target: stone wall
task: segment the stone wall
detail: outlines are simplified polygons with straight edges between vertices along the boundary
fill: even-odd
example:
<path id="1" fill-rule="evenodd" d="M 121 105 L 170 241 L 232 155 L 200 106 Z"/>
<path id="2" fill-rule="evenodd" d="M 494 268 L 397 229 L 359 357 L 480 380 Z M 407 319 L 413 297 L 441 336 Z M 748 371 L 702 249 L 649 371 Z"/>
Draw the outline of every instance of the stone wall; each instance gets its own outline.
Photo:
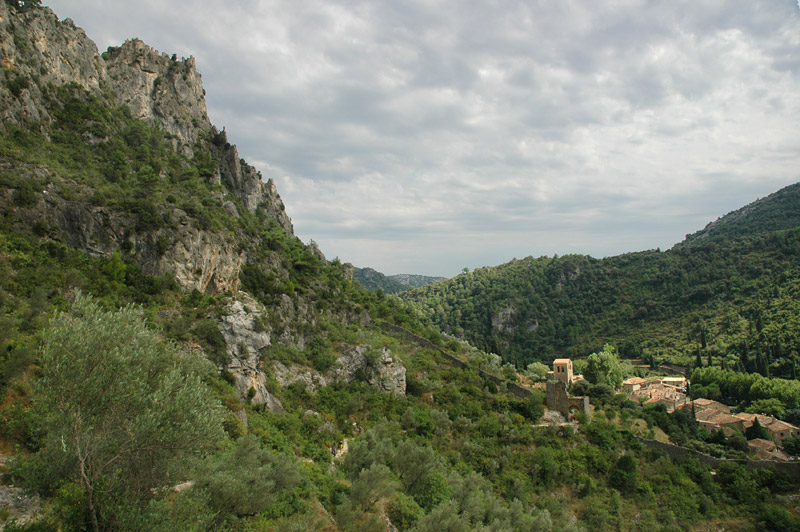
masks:
<path id="1" fill-rule="evenodd" d="M 784 472 L 796 478 L 800 479 L 800 462 L 785 462 L 766 460 L 737 460 L 713 457 L 703 453 L 660 441 L 647 439 L 638 437 L 646 447 L 662 451 L 669 455 L 671 459 L 681 459 L 691 455 L 699 461 L 713 467 L 717 467 L 724 462 L 735 462 L 745 465 L 747 470 L 762 469 L 771 469 Z"/>

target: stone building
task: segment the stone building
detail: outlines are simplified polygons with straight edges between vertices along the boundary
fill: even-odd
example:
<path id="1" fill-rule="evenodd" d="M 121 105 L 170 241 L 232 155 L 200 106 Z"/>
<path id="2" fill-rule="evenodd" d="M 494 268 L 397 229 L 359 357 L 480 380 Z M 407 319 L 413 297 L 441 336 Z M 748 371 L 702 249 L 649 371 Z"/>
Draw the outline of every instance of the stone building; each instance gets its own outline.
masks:
<path id="1" fill-rule="evenodd" d="M 563 359 L 555 359 L 553 363 L 553 376 L 557 379 L 563 381 L 568 387 L 574 380 L 572 359 L 561 358 Z"/>

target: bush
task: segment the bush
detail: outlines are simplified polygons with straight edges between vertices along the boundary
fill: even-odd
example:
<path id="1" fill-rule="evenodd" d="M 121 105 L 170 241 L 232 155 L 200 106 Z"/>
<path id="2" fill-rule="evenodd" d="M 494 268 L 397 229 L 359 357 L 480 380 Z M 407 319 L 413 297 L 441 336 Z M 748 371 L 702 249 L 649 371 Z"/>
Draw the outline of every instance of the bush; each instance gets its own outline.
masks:
<path id="1" fill-rule="evenodd" d="M 40 354 L 41 377 L 35 390 L 35 404 L 44 417 L 45 437 L 43 447 L 35 457 L 29 478 L 52 479 L 39 488 L 50 489 L 64 482 L 76 482 L 85 495 L 82 501 L 94 529 L 126 529 L 133 515 L 144 508 L 153 495 L 153 490 L 184 474 L 190 456 L 215 447 L 222 438 L 220 407 L 211 397 L 200 376 L 210 370 L 195 359 L 187 358 L 173 345 L 160 341 L 157 334 L 147 328 L 140 311 L 130 306 L 115 312 L 104 311 L 90 299 L 79 294 L 67 314 L 57 314 L 44 334 Z"/>
<path id="2" fill-rule="evenodd" d="M 200 468 L 193 491 L 204 498 L 209 507 L 217 513 L 216 522 L 221 523 L 231 518 L 252 515 L 269 510 L 273 517 L 294 513 L 285 505 L 292 502 L 291 491 L 300 484 L 300 476 L 294 464 L 287 456 L 269 451 L 260 448 L 258 438 L 252 435 L 247 435 L 238 439 L 235 445 L 223 454 L 211 458 Z"/>

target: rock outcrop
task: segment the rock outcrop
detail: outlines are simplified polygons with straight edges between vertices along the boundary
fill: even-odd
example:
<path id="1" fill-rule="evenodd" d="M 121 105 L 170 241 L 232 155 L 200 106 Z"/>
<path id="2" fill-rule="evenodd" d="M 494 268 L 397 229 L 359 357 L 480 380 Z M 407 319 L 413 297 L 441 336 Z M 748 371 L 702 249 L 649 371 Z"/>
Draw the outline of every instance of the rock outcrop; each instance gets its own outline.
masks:
<path id="1" fill-rule="evenodd" d="M 340 354 L 332 367 L 326 373 L 321 373 L 305 366 L 289 365 L 276 361 L 271 364 L 273 374 L 280 385 L 284 387 L 297 382 L 302 382 L 308 391 L 315 392 L 320 387 L 335 383 L 351 383 L 358 380 L 362 380 L 383 391 L 393 393 L 399 396 L 405 395 L 406 389 L 406 368 L 399 360 L 395 360 L 388 349 L 384 348 L 378 351 L 374 351 L 366 345 L 348 347 Z"/>
<path id="2" fill-rule="evenodd" d="M 284 230 L 290 236 L 294 234 L 292 225 L 272 178 L 264 183 L 262 174 L 240 157 L 236 146 L 229 144 L 225 130 L 219 131 L 212 127 L 210 148 L 219 166 L 219 172 L 216 179 L 225 184 L 234 196 L 240 199 L 244 205 L 249 211 L 254 212 L 260 208 L 268 219 L 276 221 Z"/>
<path id="3" fill-rule="evenodd" d="M 236 198 L 251 212 L 262 211 L 269 223 L 277 223 L 290 236 L 294 236 L 292 224 L 273 181 L 264 181 L 261 174 L 241 158 L 236 147 L 228 143 L 226 133 L 217 131 L 208 118 L 202 80 L 193 58 L 181 59 L 161 53 L 135 38 L 100 55 L 95 44 L 69 19 L 60 21 L 49 8 L 40 8 L 19 13 L 0 1 L 0 107 L 2 114 L 1 131 L 28 124 L 48 124 L 51 120 L 41 87 L 75 84 L 96 97 L 129 108 L 133 116 L 164 128 L 177 150 L 190 158 L 199 150 L 212 154 L 218 165 L 208 181 L 224 184 L 226 191 L 214 199 L 230 216 L 239 217 L 238 210 L 232 199 Z M 145 272 L 154 275 L 173 273 L 183 288 L 215 293 L 239 290 L 239 271 L 248 258 L 229 236 L 200 229 L 179 209 L 163 209 L 154 215 L 176 222 L 157 231 L 140 228 L 137 215 L 59 197 L 59 187 L 48 186 L 44 200 L 39 206 L 50 227 L 59 229 L 65 242 L 95 255 L 108 256 L 132 245 L 131 253 Z"/>
<path id="4" fill-rule="evenodd" d="M 315 392 L 318 388 L 338 382 L 350 383 L 356 380 L 362 380 L 381 390 L 404 396 L 406 388 L 406 369 L 402 362 L 392 357 L 388 349 L 374 350 L 365 345 L 347 347 L 343 349 L 330 369 L 323 373 L 309 367 L 268 359 L 265 353 L 274 342 L 288 343 L 287 339 L 276 336 L 265 318 L 268 312 L 264 306 L 245 292 L 239 292 L 235 299 L 229 301 L 218 321 L 220 331 L 225 339 L 230 362 L 226 369 L 233 375 L 237 390 L 242 398 L 249 398 L 253 404 L 261 404 L 272 410 L 281 410 L 280 402 L 267 390 L 267 374 L 271 374 L 282 388 L 301 381 L 308 391 Z M 304 342 L 290 344 L 302 349 Z"/>
<path id="5" fill-rule="evenodd" d="M 261 356 L 273 342 L 303 350 L 324 323 L 363 324 L 370 318 L 363 307 L 355 304 L 320 305 L 314 286 L 295 292 L 291 280 L 294 265 L 279 252 L 265 247 L 257 230 L 244 236 L 218 220 L 200 216 L 210 207 L 240 220 L 247 211 L 260 214 L 267 224 L 277 224 L 290 237 L 294 236 L 292 224 L 273 181 L 264 179 L 260 172 L 241 158 L 237 148 L 228 142 L 227 133 L 214 127 L 208 117 L 202 81 L 194 59 L 166 55 L 134 38 L 99 55 L 95 44 L 71 20 L 60 21 L 48 7 L 19 11 L 0 1 L 0 93 L 1 133 L 16 127 L 38 127 L 43 134 L 49 134 L 57 107 L 78 99 L 98 106 L 127 107 L 133 117 L 162 128 L 176 150 L 184 156 L 176 164 L 195 164 L 210 185 L 210 196 L 194 203 L 149 201 L 140 195 L 129 201 L 104 201 L 104 193 L 92 182 L 31 163 L 0 161 L 0 165 L 17 180 L 38 183 L 23 203 L 15 200 L 14 190 L 0 191 L 0 209 L 15 213 L 15 220 L 36 222 L 38 235 L 87 251 L 89 255 L 109 257 L 118 252 L 150 275 L 172 274 L 183 289 L 218 294 L 234 294 L 217 320 L 231 359 L 227 367 L 242 398 L 277 411 L 283 407 L 267 388 L 272 363 Z M 274 365 L 274 373 L 282 384 L 304 379 L 310 388 L 361 379 L 381 389 L 405 394 L 405 368 L 386 351 L 372 351 L 363 345 L 343 349 L 333 367 L 323 375 L 308 367 Z M 248 294 L 240 291 L 240 274 L 247 263 L 281 287 L 290 286 L 286 292 L 274 292 L 269 311 Z M 110 133 L 85 133 L 83 141 L 94 144 L 109 141 Z M 321 262 L 327 259 L 313 242 L 306 250 Z M 167 171 L 156 171 L 151 179 L 166 179 Z M 342 274 L 351 279 L 353 266 L 347 265 Z"/>
<path id="6" fill-rule="evenodd" d="M 96 45 L 69 18 L 61 23 L 53 12 L 45 8 L 19 13 L 12 12 L 7 2 L 0 2 L 0 61 L 2 65 L 0 85 L 0 108 L 2 112 L 0 123 L 0 131 L 7 131 L 11 127 L 27 123 L 48 122 L 51 118 L 42 104 L 43 96 L 40 87 L 51 83 L 55 85 L 75 84 L 92 93 L 99 93 L 106 79 L 105 64 L 98 54 Z"/>
<path id="7" fill-rule="evenodd" d="M 175 55 L 171 57 L 161 53 L 137 39 L 127 40 L 121 47 L 111 47 L 103 55 L 106 65 L 107 79 L 115 94 L 117 101 L 128 106 L 134 117 L 159 125 L 172 135 L 177 148 L 189 156 L 193 156 L 193 148 L 203 135 L 207 136 L 212 127 L 207 112 L 201 77 L 196 68 L 196 63 L 193 57 L 178 60 Z"/>
<path id="8" fill-rule="evenodd" d="M 369 384 L 383 391 L 390 392 L 400 396 L 405 395 L 406 387 L 406 369 L 402 363 L 393 359 L 389 350 L 384 348 L 374 352 L 370 346 L 363 345 L 353 347 L 344 351 L 338 359 L 332 370 L 333 379 L 349 383 L 362 376 Z"/>
<path id="9" fill-rule="evenodd" d="M 248 399 L 254 404 L 264 405 L 272 411 L 281 411 L 283 408 L 279 400 L 267 391 L 266 380 L 261 352 L 270 346 L 270 333 L 262 327 L 259 321 L 266 311 L 262 305 L 244 292 L 239 292 L 238 298 L 231 301 L 226 305 L 224 314 L 219 318 L 219 328 L 225 339 L 230 360 L 227 370 L 234 376 L 236 389 L 242 398 Z"/>

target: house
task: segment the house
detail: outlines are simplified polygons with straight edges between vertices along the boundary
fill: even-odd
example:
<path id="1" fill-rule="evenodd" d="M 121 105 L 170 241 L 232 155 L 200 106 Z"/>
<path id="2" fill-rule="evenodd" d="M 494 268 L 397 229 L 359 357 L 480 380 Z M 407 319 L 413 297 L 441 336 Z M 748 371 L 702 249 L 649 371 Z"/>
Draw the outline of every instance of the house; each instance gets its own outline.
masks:
<path id="1" fill-rule="evenodd" d="M 752 456 L 757 459 L 764 460 L 775 460 L 786 461 L 790 459 L 789 455 L 779 450 L 774 442 L 760 438 L 756 438 L 747 442 Z"/>
<path id="2" fill-rule="evenodd" d="M 640 400 L 647 404 L 663 404 L 666 408 L 668 413 L 672 413 L 676 408 L 680 408 L 686 403 L 686 396 L 677 389 L 669 386 L 665 386 L 658 382 L 650 382 L 648 386 L 637 389 L 630 393 L 631 398 Z"/>
<path id="3" fill-rule="evenodd" d="M 571 384 L 574 380 L 573 371 L 573 365 L 571 359 L 563 358 L 559 359 L 555 359 L 553 363 L 553 376 L 567 385 Z"/>
<path id="4" fill-rule="evenodd" d="M 694 409 L 696 413 L 705 410 L 710 409 L 714 410 L 718 412 L 731 413 L 730 407 L 719 402 L 709 399 L 703 398 L 699 398 L 691 401 L 691 405 Z"/>
<path id="5" fill-rule="evenodd" d="M 634 392 L 647 385 L 647 381 L 640 377 L 633 377 L 623 381 L 623 389 L 628 392 Z"/>
<path id="6" fill-rule="evenodd" d="M 795 426 L 777 419 L 773 422 L 764 426 L 769 432 L 773 439 L 778 445 L 782 446 L 784 441 L 787 439 L 797 435 L 800 433 L 800 429 Z"/>
<path id="7" fill-rule="evenodd" d="M 775 442 L 759 438 L 756 438 L 748 441 L 748 445 L 752 450 L 759 449 L 764 450 L 770 452 L 777 450 Z"/>
<path id="8" fill-rule="evenodd" d="M 715 432 L 722 430 L 726 435 L 730 436 L 735 431 L 744 433 L 745 429 L 744 424 L 742 420 L 728 413 L 720 412 L 708 409 L 698 414 L 696 412 L 696 418 L 700 425 L 706 428 L 711 432 Z"/>
<path id="9" fill-rule="evenodd" d="M 786 439 L 800 434 L 798 427 L 777 419 L 771 416 L 767 416 L 759 414 L 742 413 L 738 413 L 734 415 L 741 420 L 745 428 L 749 428 L 757 420 L 761 426 L 769 432 L 773 440 L 781 447 Z"/>
<path id="10" fill-rule="evenodd" d="M 662 384 L 666 386 L 669 386 L 681 389 L 685 389 L 687 381 L 685 377 L 664 377 L 660 379 Z"/>

